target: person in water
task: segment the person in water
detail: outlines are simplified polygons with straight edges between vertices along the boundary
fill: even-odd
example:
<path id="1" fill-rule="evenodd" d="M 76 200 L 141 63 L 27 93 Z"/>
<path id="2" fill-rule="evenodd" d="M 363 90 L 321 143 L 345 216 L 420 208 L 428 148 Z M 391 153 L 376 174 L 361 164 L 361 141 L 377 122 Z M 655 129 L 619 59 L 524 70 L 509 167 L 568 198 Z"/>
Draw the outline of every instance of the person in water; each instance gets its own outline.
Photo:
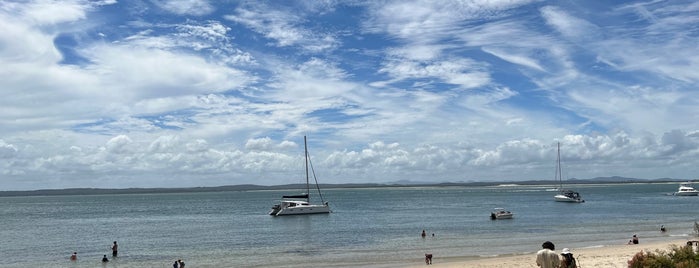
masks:
<path id="1" fill-rule="evenodd" d="M 70 256 L 70 260 L 73 261 L 77 261 L 77 252 L 72 252 L 74 253 Z"/>
<path id="2" fill-rule="evenodd" d="M 424 237 L 422 238 L 426 237 L 426 233 L 424 229 L 423 229 L 421 235 L 421 237 Z"/>
<path id="3" fill-rule="evenodd" d="M 113 253 L 113 257 L 117 257 L 118 252 L 118 248 L 117 241 L 114 241 L 112 246 L 111 248 Z"/>
<path id="4" fill-rule="evenodd" d="M 102 261 L 103 263 L 108 262 L 109 262 L 109 260 L 106 255 L 103 255 Z"/>

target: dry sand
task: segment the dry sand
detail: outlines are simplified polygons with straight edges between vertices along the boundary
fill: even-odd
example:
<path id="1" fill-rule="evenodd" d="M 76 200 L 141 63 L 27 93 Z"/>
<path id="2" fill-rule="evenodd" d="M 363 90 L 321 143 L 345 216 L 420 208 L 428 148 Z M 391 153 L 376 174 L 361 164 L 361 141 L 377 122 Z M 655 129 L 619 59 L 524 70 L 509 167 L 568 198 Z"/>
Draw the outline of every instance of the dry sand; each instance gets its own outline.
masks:
<path id="1" fill-rule="evenodd" d="M 641 251 L 649 251 L 653 252 L 657 250 L 665 251 L 670 249 L 672 245 L 682 246 L 686 244 L 687 239 L 658 242 L 643 243 L 634 245 L 618 245 L 576 249 L 570 248 L 576 259 L 579 268 L 590 268 L 594 267 L 607 268 L 624 268 L 628 267 L 628 261 L 637 253 Z M 433 259 L 433 264 L 428 266 L 423 263 L 420 265 L 414 264 L 407 267 L 454 268 L 473 268 L 520 267 L 524 268 L 528 267 L 537 268 L 535 252 L 531 254 L 508 256 L 502 256 L 490 258 L 483 258 L 475 260 L 441 259 L 435 255 Z M 559 253 L 563 249 L 557 247 L 555 252 Z"/>

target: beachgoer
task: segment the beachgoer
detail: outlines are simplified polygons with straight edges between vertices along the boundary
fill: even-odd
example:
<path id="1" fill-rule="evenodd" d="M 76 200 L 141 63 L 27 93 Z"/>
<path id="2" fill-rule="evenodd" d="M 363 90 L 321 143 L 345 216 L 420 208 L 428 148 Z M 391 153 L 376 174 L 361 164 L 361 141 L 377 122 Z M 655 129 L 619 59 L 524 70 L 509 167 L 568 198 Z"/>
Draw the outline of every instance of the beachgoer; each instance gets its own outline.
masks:
<path id="1" fill-rule="evenodd" d="M 423 238 L 426 236 L 426 233 L 424 229 L 423 228 L 421 235 Z"/>
<path id="2" fill-rule="evenodd" d="M 537 257 L 536 261 L 537 265 L 543 268 L 556 268 L 560 265 L 560 260 L 558 256 L 554 251 L 555 247 L 553 243 L 549 241 L 547 241 L 542 244 L 542 249 L 537 252 Z"/>
<path id="3" fill-rule="evenodd" d="M 173 268 L 179 268 L 179 262 L 177 261 L 175 261 L 173 265 Z"/>
<path id="4" fill-rule="evenodd" d="M 70 260 L 73 261 L 77 261 L 77 252 L 75 252 L 70 256 Z"/>
<path id="5" fill-rule="evenodd" d="M 560 254 L 564 257 L 561 261 L 561 268 L 577 268 L 577 264 L 575 259 L 572 254 L 568 248 L 564 248 Z"/>
<path id="6" fill-rule="evenodd" d="M 185 263 L 183 261 L 179 260 L 178 259 L 179 264 L 179 268 L 184 268 L 185 267 Z"/>
<path id="7" fill-rule="evenodd" d="M 433 255 L 431 254 L 425 254 L 425 261 L 427 265 L 428 265 L 432 264 L 432 259 Z"/>
<path id="8" fill-rule="evenodd" d="M 665 229 L 664 225 L 661 225 L 660 231 L 662 232 L 666 232 L 666 227 Z"/>
<path id="9" fill-rule="evenodd" d="M 103 255 L 102 262 L 104 263 L 105 262 L 109 262 L 109 260 L 106 255 Z"/>
<path id="10" fill-rule="evenodd" d="M 111 248 L 113 253 L 113 257 L 117 257 L 118 252 L 118 248 L 117 241 L 114 241 L 112 246 Z"/>
<path id="11" fill-rule="evenodd" d="M 639 244 L 639 240 L 636 234 L 635 233 L 632 237 L 631 243 L 632 242 L 634 244 Z"/>

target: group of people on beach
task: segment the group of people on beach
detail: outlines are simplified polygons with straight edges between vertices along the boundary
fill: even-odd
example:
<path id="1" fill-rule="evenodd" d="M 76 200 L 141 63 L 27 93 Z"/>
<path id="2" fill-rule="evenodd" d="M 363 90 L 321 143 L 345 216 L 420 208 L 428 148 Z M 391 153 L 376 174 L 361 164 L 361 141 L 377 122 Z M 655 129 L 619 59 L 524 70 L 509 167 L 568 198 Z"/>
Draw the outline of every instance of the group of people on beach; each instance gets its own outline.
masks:
<path id="1" fill-rule="evenodd" d="M 542 245 L 542 249 L 537 252 L 536 265 L 545 268 L 577 268 L 577 262 L 572 253 L 568 248 L 564 248 L 561 252 L 561 258 L 555 252 L 555 245 L 549 241 L 545 241 Z"/>

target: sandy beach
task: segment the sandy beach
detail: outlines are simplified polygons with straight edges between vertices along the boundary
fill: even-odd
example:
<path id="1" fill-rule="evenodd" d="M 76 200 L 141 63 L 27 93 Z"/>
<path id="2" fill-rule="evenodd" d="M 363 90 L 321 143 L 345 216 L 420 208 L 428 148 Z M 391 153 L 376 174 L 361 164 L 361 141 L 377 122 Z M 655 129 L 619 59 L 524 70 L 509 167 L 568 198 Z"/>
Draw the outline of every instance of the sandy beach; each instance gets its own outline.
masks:
<path id="1" fill-rule="evenodd" d="M 615 245 L 576 249 L 577 248 L 570 248 L 577 260 L 578 266 L 580 268 L 602 267 L 607 268 L 624 268 L 628 267 L 627 262 L 638 252 L 642 251 L 669 250 L 672 244 L 682 246 L 686 244 L 686 239 L 668 241 L 644 243 L 633 245 Z M 508 267 L 537 267 L 535 253 L 528 254 L 477 259 L 478 260 L 441 259 L 435 255 L 433 259 L 433 264 L 428 267 L 437 268 L 485 268 Z M 421 265 L 412 265 L 408 267 L 427 267 L 423 262 Z M 556 246 L 556 252 L 559 253 L 563 249 Z"/>

